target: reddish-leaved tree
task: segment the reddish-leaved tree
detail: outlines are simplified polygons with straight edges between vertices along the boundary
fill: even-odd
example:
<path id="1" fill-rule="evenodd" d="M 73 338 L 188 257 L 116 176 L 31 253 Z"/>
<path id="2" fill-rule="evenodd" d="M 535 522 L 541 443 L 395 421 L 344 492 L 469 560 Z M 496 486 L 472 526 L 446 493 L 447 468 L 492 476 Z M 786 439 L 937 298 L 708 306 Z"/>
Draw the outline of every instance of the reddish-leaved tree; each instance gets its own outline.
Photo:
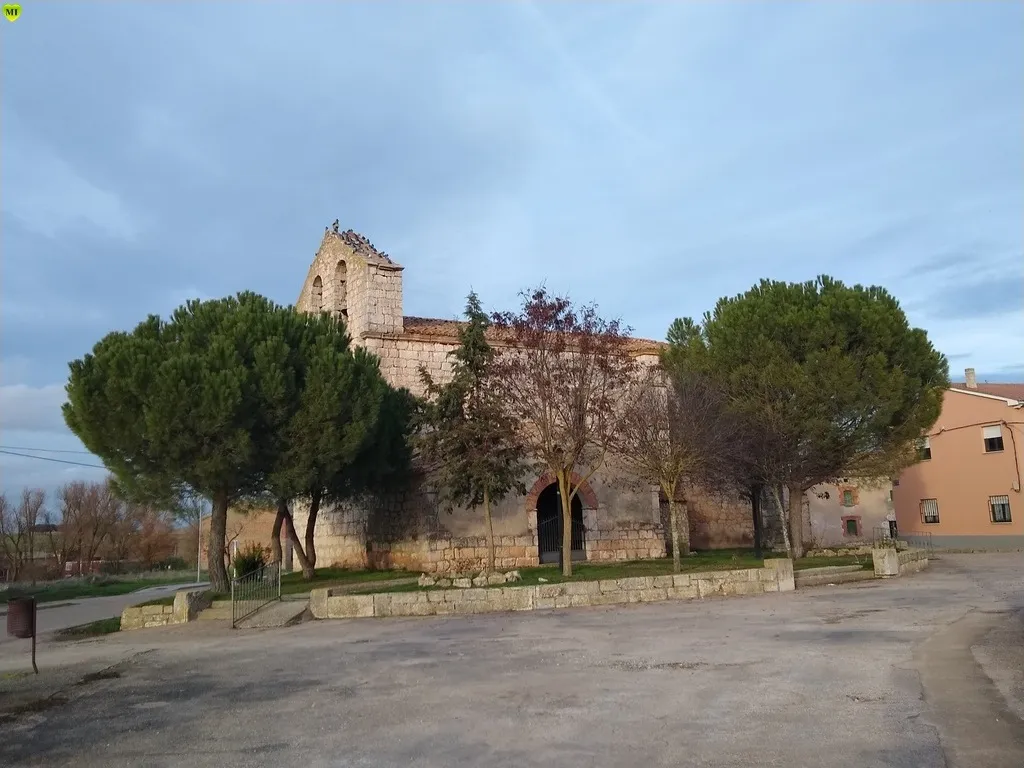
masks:
<path id="1" fill-rule="evenodd" d="M 506 343 L 495 360 L 492 375 L 505 407 L 518 427 L 527 455 L 545 464 L 557 482 L 562 506 L 562 574 L 571 576 L 571 502 L 583 486 L 603 464 L 619 426 L 622 402 L 635 368 L 627 330 L 616 320 L 603 320 L 594 304 L 577 307 L 566 297 L 552 295 L 543 287 L 522 294 L 523 302 L 519 312 L 496 313 L 493 322 Z"/>

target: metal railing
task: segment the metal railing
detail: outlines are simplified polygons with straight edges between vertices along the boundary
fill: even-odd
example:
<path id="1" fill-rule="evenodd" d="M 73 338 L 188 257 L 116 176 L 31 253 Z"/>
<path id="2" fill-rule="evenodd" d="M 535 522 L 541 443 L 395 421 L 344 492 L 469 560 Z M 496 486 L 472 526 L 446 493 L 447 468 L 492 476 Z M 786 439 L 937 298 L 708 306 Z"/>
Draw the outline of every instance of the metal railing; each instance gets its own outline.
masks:
<path id="1" fill-rule="evenodd" d="M 249 617 L 268 604 L 281 599 L 281 562 L 267 564 L 258 569 L 240 577 L 233 578 L 231 584 L 232 629 L 236 627 L 239 622 Z"/>
<path id="2" fill-rule="evenodd" d="M 934 545 L 932 539 L 932 532 L 928 531 L 923 532 L 919 531 L 900 531 L 899 538 L 904 541 L 912 548 L 926 550 L 930 555 L 934 553 Z"/>

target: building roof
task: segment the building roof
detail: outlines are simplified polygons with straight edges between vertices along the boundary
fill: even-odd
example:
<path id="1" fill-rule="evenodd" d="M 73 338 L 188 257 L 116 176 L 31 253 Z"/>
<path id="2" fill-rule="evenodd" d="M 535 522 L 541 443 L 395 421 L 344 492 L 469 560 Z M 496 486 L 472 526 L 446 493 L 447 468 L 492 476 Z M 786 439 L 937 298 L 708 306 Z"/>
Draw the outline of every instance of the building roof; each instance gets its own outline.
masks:
<path id="1" fill-rule="evenodd" d="M 388 254 L 378 250 L 366 237 L 352 230 L 340 231 L 337 219 L 333 225 L 325 230 L 321 248 L 331 239 L 338 240 L 369 263 L 374 264 L 400 267 L 397 263 L 392 260 Z"/>
<path id="2" fill-rule="evenodd" d="M 403 317 L 404 335 L 435 339 L 440 343 L 455 343 L 462 328 L 468 324 L 463 321 L 414 317 Z M 666 343 L 642 338 L 630 338 L 627 343 L 630 352 L 637 355 L 658 355 L 667 345 Z M 509 341 L 511 336 L 508 330 L 490 326 L 486 335 L 489 341 L 500 344 Z"/>
<path id="3" fill-rule="evenodd" d="M 962 391 L 975 392 L 1013 400 L 1024 401 L 1024 383 L 979 383 L 974 387 L 970 387 L 964 382 L 951 383 L 951 387 Z"/>

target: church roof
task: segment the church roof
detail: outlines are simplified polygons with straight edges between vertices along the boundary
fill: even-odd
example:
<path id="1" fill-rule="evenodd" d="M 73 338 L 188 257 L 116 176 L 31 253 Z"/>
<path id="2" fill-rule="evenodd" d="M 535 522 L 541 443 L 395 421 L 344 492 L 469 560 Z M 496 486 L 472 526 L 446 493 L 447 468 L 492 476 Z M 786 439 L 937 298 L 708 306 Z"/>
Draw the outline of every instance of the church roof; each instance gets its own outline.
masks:
<path id="1" fill-rule="evenodd" d="M 369 263 L 390 266 L 397 268 L 401 268 L 388 254 L 378 250 L 367 238 L 351 229 L 343 231 L 339 231 L 338 222 L 335 221 L 332 227 L 326 228 L 321 248 L 332 240 L 339 241 Z"/>
<path id="2" fill-rule="evenodd" d="M 403 317 L 404 335 L 435 339 L 440 343 L 455 343 L 462 328 L 468 324 L 463 321 L 414 317 Z M 627 349 L 634 355 L 658 355 L 668 344 L 643 338 L 628 338 Z M 507 343 L 511 338 L 511 331 L 490 325 L 485 336 L 493 343 Z"/>

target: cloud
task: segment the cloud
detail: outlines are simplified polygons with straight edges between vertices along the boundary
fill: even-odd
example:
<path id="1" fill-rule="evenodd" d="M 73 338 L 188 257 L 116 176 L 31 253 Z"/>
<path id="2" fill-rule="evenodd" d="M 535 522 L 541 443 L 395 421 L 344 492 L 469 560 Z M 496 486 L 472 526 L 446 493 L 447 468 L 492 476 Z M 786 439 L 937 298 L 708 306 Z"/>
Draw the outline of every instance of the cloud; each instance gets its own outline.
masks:
<path id="1" fill-rule="evenodd" d="M 62 432 L 66 429 L 60 406 L 66 401 L 65 391 L 63 385 L 53 384 L 41 387 L 33 387 L 22 384 L 0 385 L 0 431 L 43 432 Z"/>

